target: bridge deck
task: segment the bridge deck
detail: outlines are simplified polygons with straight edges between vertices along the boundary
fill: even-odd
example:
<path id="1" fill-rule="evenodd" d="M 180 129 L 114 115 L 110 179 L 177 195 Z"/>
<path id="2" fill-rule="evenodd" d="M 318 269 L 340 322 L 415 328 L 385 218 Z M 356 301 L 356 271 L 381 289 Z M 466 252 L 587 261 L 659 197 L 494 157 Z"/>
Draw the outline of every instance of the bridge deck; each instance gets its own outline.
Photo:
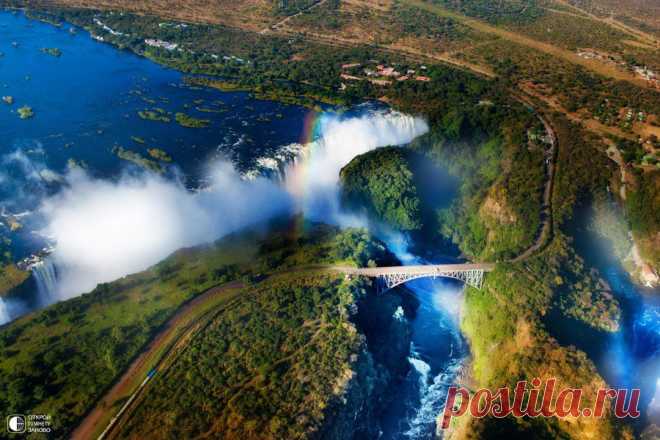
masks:
<path id="1" fill-rule="evenodd" d="M 396 266 L 386 267 L 363 268 L 343 267 L 337 267 L 337 270 L 350 275 L 360 275 L 370 277 L 376 277 L 385 275 L 396 274 L 421 275 L 426 274 L 458 271 L 481 270 L 479 271 L 490 272 L 495 268 L 495 264 L 491 263 L 468 263 L 464 264 L 451 264 L 429 265 Z"/>

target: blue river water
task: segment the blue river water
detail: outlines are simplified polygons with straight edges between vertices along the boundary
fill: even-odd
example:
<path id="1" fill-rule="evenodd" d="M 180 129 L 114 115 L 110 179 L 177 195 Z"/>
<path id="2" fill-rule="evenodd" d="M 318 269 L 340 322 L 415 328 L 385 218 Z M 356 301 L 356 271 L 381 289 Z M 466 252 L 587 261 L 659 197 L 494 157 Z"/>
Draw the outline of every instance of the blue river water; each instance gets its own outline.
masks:
<path id="1" fill-rule="evenodd" d="M 600 374 L 611 387 L 619 389 L 632 389 L 636 388 L 641 389 L 639 407 L 642 416 L 632 423 L 639 434 L 650 424 L 660 425 L 660 293 L 655 289 L 641 287 L 633 281 L 621 262 L 615 255 L 610 243 L 598 235 L 588 224 L 591 213 L 587 208 L 580 210 L 571 226 L 575 240 L 575 248 L 589 266 L 597 268 L 603 280 L 607 282 L 613 295 L 619 302 L 622 313 L 619 332 L 611 333 L 596 332 L 574 327 L 558 329 L 557 338 L 564 344 L 572 344 L 585 351 L 594 362 Z"/>
<path id="2" fill-rule="evenodd" d="M 456 383 L 457 376 L 469 351 L 467 344 L 460 334 L 458 320 L 463 288 L 462 283 L 446 279 L 422 279 L 409 282 L 406 286 L 420 302 L 414 318 L 410 319 L 411 333 L 411 350 L 408 359 L 411 368 L 402 382 L 395 386 L 393 393 L 395 397 L 385 410 L 380 419 L 383 439 L 435 439 L 437 416 L 443 411 L 448 388 Z"/>
<path id="3" fill-rule="evenodd" d="M 461 369 L 469 353 L 469 346 L 462 336 L 459 327 L 460 310 L 463 302 L 464 288 L 462 282 L 447 278 L 422 278 L 406 282 L 405 287 L 415 298 L 418 303 L 414 316 L 408 318 L 411 334 L 411 345 L 408 360 L 410 367 L 404 379 L 393 387 L 392 398 L 379 418 L 381 430 L 381 439 L 401 440 L 410 439 L 436 439 L 436 428 L 438 416 L 444 409 L 448 388 L 456 383 Z M 410 252 L 411 240 L 399 234 L 382 233 L 382 238 L 404 265 L 456 263 L 456 258 L 439 255 L 431 257 L 432 262 Z M 450 194 L 442 201 L 447 205 L 456 194 L 452 191 L 453 182 L 441 177 L 442 184 L 438 190 Z"/>
<path id="4" fill-rule="evenodd" d="M 254 99 L 244 92 L 229 93 L 207 88 L 190 87 L 184 84 L 182 74 L 130 53 L 92 39 L 86 31 L 66 25 L 58 27 L 26 18 L 21 12 L 0 11 L 0 95 L 13 97 L 13 105 L 0 101 L 0 157 L 2 161 L 0 200 L 8 212 L 15 213 L 31 209 L 42 193 L 54 187 L 72 159 L 87 166 L 89 172 L 98 177 L 114 176 L 126 169 L 128 163 L 118 158 L 112 149 L 119 147 L 136 152 L 148 158 L 147 149 L 156 148 L 166 151 L 190 185 L 197 185 L 196 178 L 203 175 L 206 164 L 215 157 L 231 160 L 240 171 L 252 168 L 256 158 L 273 154 L 280 146 L 299 141 L 309 109 Z M 14 240 L 14 255 L 21 258 L 35 247 L 34 237 L 26 227 Z M 207 128 L 185 128 L 174 120 L 178 111 L 196 118 L 210 120 Z M 137 112 L 162 108 L 172 120 L 168 123 L 142 119 Z M 19 119 L 18 108 L 30 106 L 35 114 L 31 119 Z M 43 48 L 57 48 L 62 52 L 59 57 L 43 52 Z"/>

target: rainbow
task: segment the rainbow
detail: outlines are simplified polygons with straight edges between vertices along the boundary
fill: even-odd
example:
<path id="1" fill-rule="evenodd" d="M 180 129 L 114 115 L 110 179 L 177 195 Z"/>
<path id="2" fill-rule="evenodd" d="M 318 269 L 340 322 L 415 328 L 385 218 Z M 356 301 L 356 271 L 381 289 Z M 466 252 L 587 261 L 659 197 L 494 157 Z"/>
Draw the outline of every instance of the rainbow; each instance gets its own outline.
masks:
<path id="1" fill-rule="evenodd" d="M 314 141 L 318 139 L 322 133 L 323 117 L 323 113 L 311 110 L 304 116 L 302 131 L 299 139 L 299 143 L 302 147 L 299 159 L 287 177 L 287 190 L 293 195 L 302 200 L 307 189 L 307 184 L 309 180 L 309 158 L 313 153 Z"/>
<path id="2" fill-rule="evenodd" d="M 309 110 L 304 118 L 302 130 L 299 139 L 299 143 L 302 147 L 301 155 L 293 167 L 289 171 L 286 181 L 286 187 L 287 191 L 300 201 L 304 201 L 307 196 L 309 178 L 310 176 L 309 157 L 313 154 L 314 142 L 321 136 L 324 116 L 322 112 L 313 110 Z M 304 231 L 304 215 L 296 215 L 293 222 L 291 233 L 298 236 Z"/>
<path id="3" fill-rule="evenodd" d="M 303 124 L 303 128 L 300 139 L 300 143 L 303 145 L 307 145 L 314 140 L 320 135 L 321 127 L 322 123 L 321 122 L 323 113 L 312 110 L 310 110 L 305 116 Z"/>

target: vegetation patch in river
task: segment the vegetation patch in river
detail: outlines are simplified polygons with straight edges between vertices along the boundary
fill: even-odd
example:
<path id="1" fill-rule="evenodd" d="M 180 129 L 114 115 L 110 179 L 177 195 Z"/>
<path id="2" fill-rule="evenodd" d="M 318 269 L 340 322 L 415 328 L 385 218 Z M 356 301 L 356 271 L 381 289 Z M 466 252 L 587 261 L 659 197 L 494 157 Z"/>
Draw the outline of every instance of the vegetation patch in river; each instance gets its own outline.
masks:
<path id="1" fill-rule="evenodd" d="M 18 109 L 19 118 L 23 119 L 29 119 L 33 117 L 34 116 L 34 112 L 32 108 L 28 106 L 24 106 Z"/>
<path id="2" fill-rule="evenodd" d="M 160 161 L 167 162 L 171 162 L 172 158 L 164 151 L 160 149 L 156 148 L 151 148 L 147 150 L 149 155 L 153 158 Z"/>
<path id="3" fill-rule="evenodd" d="M 143 110 L 138 112 L 139 117 L 145 120 L 156 121 L 167 123 L 169 123 L 171 120 L 167 111 L 161 108 L 155 108 L 151 110 Z"/>
<path id="4" fill-rule="evenodd" d="M 175 116 L 176 120 L 181 126 L 189 128 L 205 128 L 210 124 L 210 120 L 206 119 L 198 119 L 181 112 L 177 112 Z"/>
<path id="5" fill-rule="evenodd" d="M 220 108 L 200 107 L 199 106 L 194 108 L 199 112 L 210 113 L 224 113 L 228 111 L 229 110 L 222 108 Z"/>
<path id="6" fill-rule="evenodd" d="M 113 152 L 120 158 L 131 162 L 147 170 L 160 174 L 164 172 L 163 168 L 158 162 L 144 157 L 140 154 L 136 152 L 129 150 L 125 149 L 121 146 L 117 146 L 113 148 Z"/>
<path id="7" fill-rule="evenodd" d="M 62 55 L 62 51 L 58 48 L 54 47 L 55 48 L 42 48 L 41 51 L 43 53 L 50 55 L 54 57 L 59 57 Z"/>
<path id="8" fill-rule="evenodd" d="M 7 95 L 9 96 L 4 96 L 2 97 L 2 101 L 8 105 L 12 105 L 14 103 L 14 99 L 13 96 Z"/>

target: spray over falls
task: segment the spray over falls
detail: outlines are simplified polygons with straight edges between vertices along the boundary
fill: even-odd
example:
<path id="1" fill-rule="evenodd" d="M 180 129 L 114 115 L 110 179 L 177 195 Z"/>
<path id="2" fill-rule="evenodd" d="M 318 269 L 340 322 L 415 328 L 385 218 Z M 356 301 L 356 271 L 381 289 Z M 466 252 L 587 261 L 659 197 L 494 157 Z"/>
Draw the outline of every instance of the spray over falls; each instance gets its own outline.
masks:
<path id="1" fill-rule="evenodd" d="M 44 232 L 58 244 L 48 260 L 33 269 L 38 284 L 40 296 L 56 294 L 55 298 L 64 299 L 91 289 L 100 282 L 106 282 L 146 269 L 180 248 L 205 243 L 254 223 L 287 213 L 302 212 L 310 219 L 342 225 L 356 226 L 365 224 L 341 211 L 339 204 L 339 171 L 356 156 L 382 146 L 406 144 L 429 129 L 424 120 L 395 111 L 366 109 L 357 116 L 338 116 L 334 114 L 323 114 L 316 118 L 307 143 L 281 146 L 271 157 L 257 158 L 256 163 L 269 165 L 271 173 L 241 175 L 227 162 L 216 163 L 209 167 L 209 187 L 203 191 L 191 192 L 177 182 L 146 174 L 137 178 L 123 178 L 113 182 L 73 173 L 67 178 L 69 186 L 59 194 L 45 201 L 42 211 L 48 221 Z"/>

